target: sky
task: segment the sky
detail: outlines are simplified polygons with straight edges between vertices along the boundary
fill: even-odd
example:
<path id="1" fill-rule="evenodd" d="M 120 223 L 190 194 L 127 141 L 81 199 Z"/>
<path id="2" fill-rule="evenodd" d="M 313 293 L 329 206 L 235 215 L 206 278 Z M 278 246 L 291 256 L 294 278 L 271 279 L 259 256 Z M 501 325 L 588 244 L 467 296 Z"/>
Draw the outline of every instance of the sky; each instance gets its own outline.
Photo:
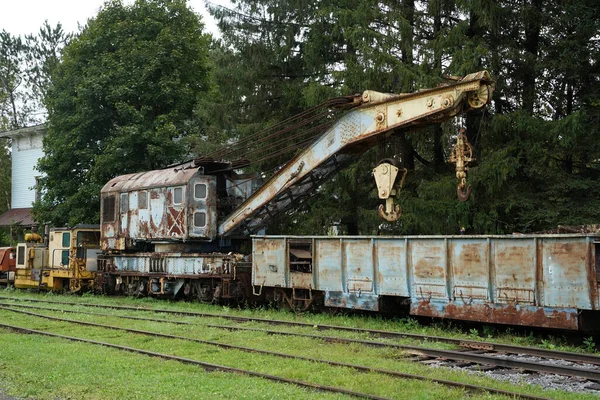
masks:
<path id="1" fill-rule="evenodd" d="M 78 32 L 78 24 L 83 26 L 89 18 L 94 17 L 103 3 L 103 0 L 0 0 L 0 31 L 5 30 L 13 35 L 24 35 L 37 32 L 46 19 L 53 28 L 59 21 L 62 25 L 65 32 Z M 208 13 L 205 6 L 205 0 L 188 0 L 188 5 L 195 11 L 201 14 L 207 31 L 218 36 L 218 31 L 215 21 Z M 230 4 L 228 0 L 211 0 L 211 3 L 228 6 Z M 124 0 L 129 5 L 134 0 Z"/>

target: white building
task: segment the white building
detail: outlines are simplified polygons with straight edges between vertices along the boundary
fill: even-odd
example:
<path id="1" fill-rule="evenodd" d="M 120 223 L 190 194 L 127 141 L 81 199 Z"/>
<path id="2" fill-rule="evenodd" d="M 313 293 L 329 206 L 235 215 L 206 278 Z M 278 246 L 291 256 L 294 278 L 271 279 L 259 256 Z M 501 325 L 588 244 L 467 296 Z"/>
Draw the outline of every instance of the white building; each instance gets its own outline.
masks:
<path id="1" fill-rule="evenodd" d="M 35 169 L 39 159 L 43 156 L 42 141 L 46 131 L 46 127 L 44 124 L 0 133 L 0 138 L 10 138 L 12 145 L 12 176 L 11 199 L 11 209 L 0 216 L 0 226 L 9 226 L 15 224 L 29 227 L 35 224 L 31 216 L 32 203 L 39 199 L 40 192 L 37 182 L 40 172 Z"/>

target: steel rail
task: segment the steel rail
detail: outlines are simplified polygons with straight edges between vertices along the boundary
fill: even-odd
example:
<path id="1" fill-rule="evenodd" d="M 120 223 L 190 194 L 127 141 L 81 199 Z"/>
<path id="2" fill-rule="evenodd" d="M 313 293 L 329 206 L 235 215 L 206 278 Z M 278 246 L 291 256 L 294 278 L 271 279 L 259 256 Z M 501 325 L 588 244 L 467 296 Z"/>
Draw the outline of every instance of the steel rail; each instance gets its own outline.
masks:
<path id="1" fill-rule="evenodd" d="M 497 357 L 483 354 L 479 354 L 450 350 L 443 350 L 406 345 L 395 344 L 365 340 L 306 334 L 291 332 L 278 331 L 255 328 L 236 327 L 232 326 L 207 324 L 206 326 L 223 329 L 234 330 L 241 330 L 259 332 L 275 335 L 296 336 L 324 340 L 328 342 L 349 343 L 356 343 L 371 346 L 393 348 L 403 350 L 408 350 L 426 355 L 432 357 L 471 362 L 479 364 L 485 364 L 508 368 L 547 373 L 576 377 L 580 377 L 596 381 L 600 381 L 600 369 L 595 370 L 580 368 L 569 366 L 553 365 L 534 362 Z"/>
<path id="2" fill-rule="evenodd" d="M 121 345 L 53 333 L 45 331 L 36 330 L 0 323 L 0 328 L 31 334 L 35 334 L 64 339 L 72 341 L 94 344 L 102 346 L 155 357 L 169 360 L 173 360 L 188 364 L 198 365 L 207 371 L 221 371 L 261 378 L 281 383 L 285 383 L 321 391 L 345 394 L 353 397 L 370 399 L 375 400 L 393 400 L 388 398 L 364 393 L 356 392 L 342 388 L 312 383 L 300 380 L 293 379 L 247 370 L 215 364 L 177 356 L 145 350 Z"/>
<path id="3" fill-rule="evenodd" d="M 339 326 L 335 325 L 317 324 L 293 321 L 275 320 L 263 318 L 234 316 L 223 314 L 171 310 L 165 309 L 144 308 L 129 306 L 110 305 L 42 300 L 6 297 L 0 296 L 0 299 L 19 301 L 26 301 L 66 305 L 83 306 L 99 308 L 104 308 L 172 314 L 201 317 L 219 318 L 241 322 L 257 322 L 275 325 L 307 327 L 320 330 L 337 330 L 358 333 L 365 333 L 384 338 L 406 338 L 424 341 L 429 340 L 457 345 L 463 347 L 516 354 L 524 354 L 546 358 L 560 359 L 577 363 L 584 363 L 600 365 L 600 356 L 537 348 L 469 340 L 390 331 Z"/>
<path id="4" fill-rule="evenodd" d="M 448 380 L 401 372 L 360 365 L 313 358 L 235 345 L 218 342 L 161 333 L 157 332 L 127 328 L 103 324 L 68 319 L 39 314 L 21 310 L 17 310 L 0 304 L 0 309 L 61 322 L 66 322 L 89 326 L 122 331 L 156 337 L 182 340 L 205 344 L 227 349 L 233 349 L 251 353 L 270 355 L 285 358 L 325 364 L 338 367 L 348 367 L 363 372 L 374 372 L 398 378 L 420 380 L 432 382 L 449 386 L 462 388 L 475 391 L 481 391 L 508 396 L 515 398 L 538 400 L 546 400 L 548 398 L 507 391 L 500 389 Z"/>
<path id="5" fill-rule="evenodd" d="M 112 317 L 120 318 L 125 319 L 140 320 L 144 321 L 164 323 L 170 323 L 184 325 L 198 325 L 197 323 L 182 321 L 174 321 L 163 319 L 152 318 L 135 316 L 130 316 L 114 314 L 98 313 L 86 311 L 60 309 L 47 307 L 26 305 L 22 304 L 18 304 L 4 303 L 0 302 L 0 309 L 2 306 L 7 307 L 16 307 L 21 308 L 42 310 L 69 313 L 91 315 L 97 316 Z"/>

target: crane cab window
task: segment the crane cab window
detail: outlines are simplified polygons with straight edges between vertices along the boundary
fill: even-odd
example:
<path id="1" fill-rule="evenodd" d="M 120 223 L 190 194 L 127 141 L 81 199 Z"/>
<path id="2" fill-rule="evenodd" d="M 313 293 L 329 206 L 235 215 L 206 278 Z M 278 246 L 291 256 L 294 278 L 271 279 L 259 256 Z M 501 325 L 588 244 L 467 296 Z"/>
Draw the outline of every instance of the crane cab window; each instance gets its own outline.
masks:
<path id="1" fill-rule="evenodd" d="M 62 237 L 62 247 L 65 248 L 70 248 L 70 243 L 71 237 L 70 232 L 63 232 Z"/>
<path id="2" fill-rule="evenodd" d="M 95 248 L 99 247 L 100 235 L 99 231 L 78 231 L 77 234 L 77 246 L 84 246 L 90 248 Z"/>
<path id="3" fill-rule="evenodd" d="M 138 192 L 138 209 L 148 209 L 148 192 L 146 191 L 142 191 Z"/>
<path id="4" fill-rule="evenodd" d="M 289 251 L 288 253 L 288 257 L 290 272 L 312 273 L 312 241 L 289 241 L 288 244 Z"/>
<path id="5" fill-rule="evenodd" d="M 115 196 L 107 196 L 109 197 L 104 197 L 102 201 L 102 217 L 103 223 L 114 222 L 115 218 Z"/>
<path id="6" fill-rule="evenodd" d="M 196 183 L 194 186 L 194 198 L 197 200 L 201 200 L 206 198 L 207 196 L 207 185 L 203 183 Z"/>
<path id="7" fill-rule="evenodd" d="M 69 265 L 69 250 L 63 250 L 61 256 L 61 264 L 62 266 L 66 266 Z"/>
<path id="8" fill-rule="evenodd" d="M 183 202 L 183 188 L 179 187 L 172 189 L 172 200 L 174 205 L 181 205 Z"/>
<path id="9" fill-rule="evenodd" d="M 129 209 L 129 197 L 128 193 L 121 193 L 120 196 L 120 213 L 127 213 Z"/>
<path id="10" fill-rule="evenodd" d="M 202 228 L 206 226 L 206 213 L 204 212 L 195 212 L 194 215 L 194 226 L 198 228 Z"/>

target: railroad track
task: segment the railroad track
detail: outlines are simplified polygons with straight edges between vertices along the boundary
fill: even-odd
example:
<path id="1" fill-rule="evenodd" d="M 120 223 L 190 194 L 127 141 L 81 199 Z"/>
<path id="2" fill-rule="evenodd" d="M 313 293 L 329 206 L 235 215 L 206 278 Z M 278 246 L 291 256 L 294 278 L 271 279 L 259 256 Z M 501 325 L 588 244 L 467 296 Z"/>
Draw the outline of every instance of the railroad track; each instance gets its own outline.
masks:
<path id="1" fill-rule="evenodd" d="M 437 359 L 450 360 L 461 363 L 476 364 L 487 370 L 500 367 L 542 373 L 547 373 L 584 378 L 597 382 L 600 381 L 600 368 L 593 369 L 562 365 L 558 365 L 500 357 L 507 353 L 490 350 L 483 346 L 476 346 L 475 351 L 466 351 L 474 349 L 470 342 L 465 347 L 463 341 L 458 344 L 464 347 L 462 351 L 446 350 L 367 340 L 343 338 L 334 336 L 317 335 L 311 334 L 225 325 L 207 324 L 208 327 L 238 331 L 246 331 L 259 332 L 268 334 L 310 338 L 323 341 L 349 344 L 354 343 L 363 345 L 407 351 L 422 357 L 422 361 L 428 361 Z M 56 309 L 46 307 L 19 305 L 0 303 L 0 309 L 5 309 L 11 311 L 49 319 L 100 327 L 118 329 L 115 327 L 92 323 L 47 316 L 18 310 L 11 308 L 15 306 L 23 308 L 75 313 L 83 313 L 79 311 Z M 541 355 L 547 360 L 559 359 L 564 352 L 519 347 L 520 352 L 513 354 Z M 157 322 L 167 322 L 181 324 L 194 324 L 183 321 L 173 321 L 133 316 L 125 316 L 97 313 L 86 313 L 93 315 L 124 318 Z M 585 355 L 586 360 L 592 358 L 591 364 L 600 366 L 600 357 Z M 197 342 L 214 345 L 220 345 L 216 342 L 211 342 L 195 339 L 189 339 Z M 571 359 L 578 360 L 577 354 L 568 353 Z M 150 332 L 129 330 L 134 333 L 150 334 Z M 247 348 L 239 348 L 245 351 L 260 351 Z M 380 371 L 389 375 L 389 371 Z M 282 355 L 277 353 L 269 353 L 275 355 Z M 307 361 L 315 361 L 313 358 Z M 222 348 L 228 345 L 221 345 Z M 174 336 L 165 336 L 174 338 Z"/>
<path id="2" fill-rule="evenodd" d="M 0 323 L 0 327 L 9 330 L 29 334 L 34 334 L 58 338 L 103 346 L 164 359 L 178 361 L 187 364 L 191 364 L 199 366 L 207 371 L 220 371 L 262 378 L 280 383 L 285 383 L 320 391 L 344 394 L 358 398 L 363 398 L 375 400 L 393 400 L 388 398 L 364 393 L 357 392 L 342 388 L 317 384 L 300 380 L 293 379 L 241 369 L 182 357 L 125 346 L 83 338 L 58 334 L 50 332 L 37 330 L 6 324 Z"/>
<path id="3" fill-rule="evenodd" d="M 292 327 L 306 327 L 319 330 L 334 330 L 361 333 L 384 338 L 409 338 L 422 341 L 436 341 L 450 343 L 460 347 L 460 351 L 434 349 L 368 340 L 348 339 L 338 337 L 234 326 L 212 325 L 204 325 L 219 329 L 261 331 L 267 334 L 295 336 L 302 336 L 314 339 L 333 342 L 358 343 L 365 345 L 398 349 L 418 355 L 415 360 L 428 364 L 442 364 L 480 371 L 494 370 L 494 373 L 510 373 L 510 370 L 557 374 L 591 380 L 598 387 L 597 383 L 600 379 L 600 369 L 595 367 L 580 368 L 580 364 L 600 365 L 600 357 L 592 355 L 476 341 L 404 333 L 390 331 L 366 329 L 259 318 L 233 316 L 225 314 L 180 311 L 158 308 L 144 308 L 127 306 L 109 305 L 4 297 L 0 299 L 64 305 L 159 313 L 200 317 L 221 318 L 239 323 L 253 322 Z M 91 314 L 115 317 L 182 324 L 196 324 L 191 322 L 131 316 L 85 312 Z M 511 355 L 525 355 L 543 358 L 543 360 L 521 360 Z M 44 309 L 43 307 L 15 303 L 10 306 Z M 46 308 L 51 311 L 83 312 L 70 310 Z M 576 365 L 558 365 L 563 361 L 568 361 Z M 561 360 L 558 364 L 555 360 Z"/>
<path id="4" fill-rule="evenodd" d="M 239 322 L 253 322 L 292 327 L 305 327 L 320 330 L 335 330 L 370 335 L 383 338 L 413 339 L 420 341 L 436 342 L 452 344 L 465 349 L 469 349 L 510 354 L 524 354 L 549 359 L 558 359 L 583 364 L 600 365 L 600 356 L 581 353 L 576 353 L 488 342 L 424 335 L 390 331 L 358 328 L 333 325 L 317 324 L 293 321 L 277 320 L 261 318 L 233 316 L 225 314 L 180 311 L 157 308 L 144 308 L 128 306 L 109 305 L 29 299 L 5 297 L 0 296 L 0 300 L 24 301 L 62 305 L 83 306 L 87 307 L 148 312 L 188 316 L 218 318 Z M 286 334 L 285 332 L 273 331 L 274 334 Z M 132 317 L 138 319 L 143 317 Z"/>
<path id="5" fill-rule="evenodd" d="M 513 398 L 532 399 L 539 400 L 548 398 L 502 390 L 494 388 L 441 379 L 360 365 L 313 358 L 228 344 L 224 343 L 161 333 L 83 321 L 50 316 L 17 309 L 0 303 L 0 309 L 55 321 L 64 322 L 120 331 L 148 336 L 189 341 L 218 347 L 226 349 L 234 349 L 249 352 L 330 365 L 330 366 L 351 368 L 363 372 L 374 372 L 390 376 L 395 378 L 406 379 L 424 380 L 449 386 L 462 388 L 471 391 L 481 391 L 508 396 Z M 21 332 L 38 334 L 111 347 L 119 349 L 198 365 L 210 371 L 216 370 L 240 373 L 264 378 L 319 390 L 346 394 L 355 397 L 374 399 L 383 399 L 385 398 L 363 393 L 356 392 L 341 388 L 321 385 L 265 374 L 219 365 L 139 349 L 81 338 L 79 338 L 4 324 L 0 324 L 3 328 Z M 27 308 L 39 308 L 47 310 L 63 312 L 61 310 L 30 306 Z M 146 320 L 160 322 L 173 322 L 148 318 L 142 318 Z M 105 316 L 118 317 L 118 315 L 101 314 Z M 85 313 L 87 314 L 100 315 L 97 313 Z"/>

